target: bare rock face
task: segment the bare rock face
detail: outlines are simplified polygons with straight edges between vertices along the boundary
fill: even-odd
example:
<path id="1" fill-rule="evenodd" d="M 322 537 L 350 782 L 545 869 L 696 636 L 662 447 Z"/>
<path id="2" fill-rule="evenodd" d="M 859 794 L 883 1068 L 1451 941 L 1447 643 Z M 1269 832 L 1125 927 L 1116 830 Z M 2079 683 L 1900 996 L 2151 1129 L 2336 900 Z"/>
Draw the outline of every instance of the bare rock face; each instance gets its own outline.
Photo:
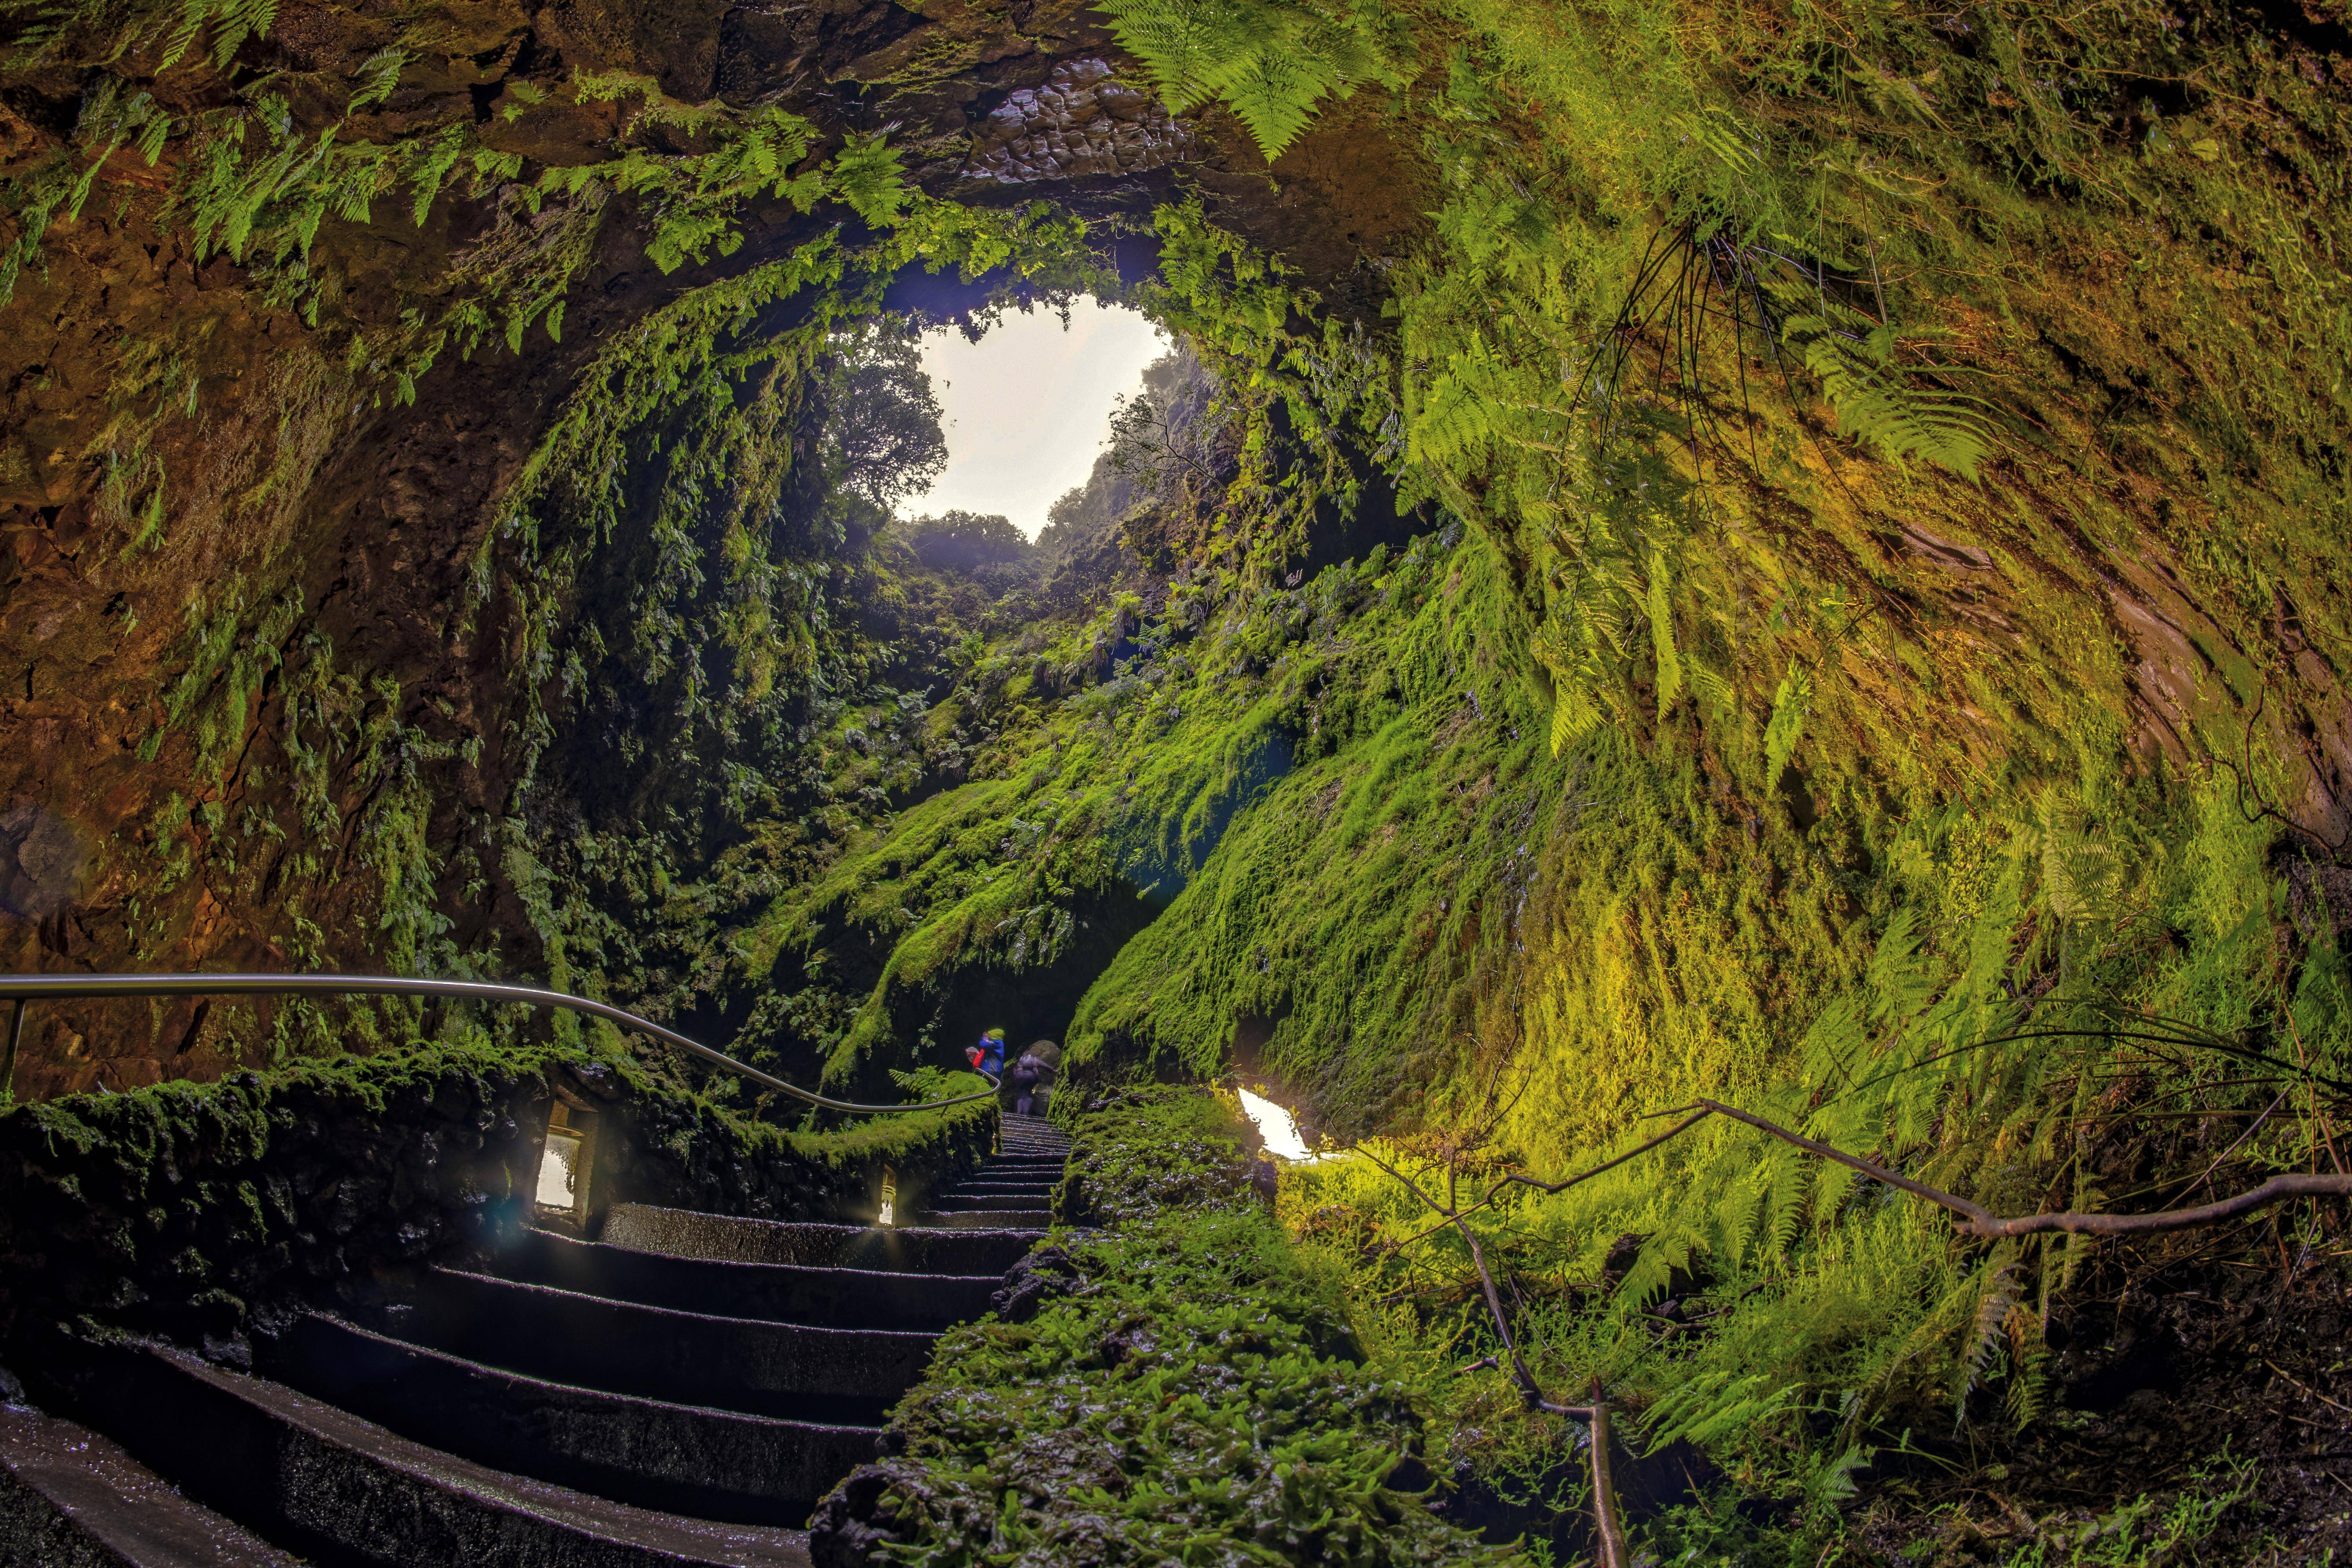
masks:
<path id="1" fill-rule="evenodd" d="M 1198 146 L 1198 136 L 1190 122 L 1173 118 L 1148 89 L 1119 79 L 1102 58 L 1089 58 L 1057 64 L 1043 86 L 1013 91 L 973 132 L 971 153 L 965 174 L 1011 185 L 1089 175 L 1132 174 L 1160 168 L 1188 157 Z"/>
<path id="2" fill-rule="evenodd" d="M 0 909 L 21 919 L 40 920 L 73 900 L 82 889 L 90 853 L 82 835 L 68 819 L 23 800 L 0 818 Z"/>

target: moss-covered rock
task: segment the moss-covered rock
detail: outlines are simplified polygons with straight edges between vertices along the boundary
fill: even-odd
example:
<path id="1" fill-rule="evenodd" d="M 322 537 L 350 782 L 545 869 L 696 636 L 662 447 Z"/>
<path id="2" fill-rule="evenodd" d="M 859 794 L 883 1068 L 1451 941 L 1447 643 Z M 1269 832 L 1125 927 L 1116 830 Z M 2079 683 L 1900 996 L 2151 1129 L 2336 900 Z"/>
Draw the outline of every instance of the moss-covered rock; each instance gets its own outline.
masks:
<path id="1" fill-rule="evenodd" d="M 322 1300 L 381 1271 L 495 1249 L 502 1232 L 530 1222 L 542 1137 L 558 1094 L 595 1113 L 590 1216 L 614 1202 L 629 1201 L 773 1218 L 870 1222 L 884 1165 L 896 1166 L 907 1192 L 951 1179 L 977 1163 L 992 1142 L 996 1110 L 988 1102 L 882 1119 L 840 1133 L 803 1134 L 739 1118 L 615 1057 L 555 1047 L 526 1051 L 425 1047 L 119 1094 L 68 1097 L 0 1112 L 0 1338 L 22 1326 L 87 1317 L 232 1345 L 254 1310 L 301 1299 Z"/>
<path id="2" fill-rule="evenodd" d="M 1418 1451 L 1418 1420 L 1401 1390 L 1362 1363 L 1332 1277 L 1294 1251 L 1247 1181 L 1248 1127 L 1212 1097 L 1196 1089 L 1167 1088 L 1112 1095 L 1080 1115 L 1066 1187 L 1111 1228 L 1058 1233 L 1041 1256 L 1055 1285 L 1022 1297 L 1019 1311 L 950 1331 L 927 1378 L 892 1415 L 881 1464 L 861 1468 L 825 1500 L 812 1526 L 812 1556 L 826 1568 L 870 1563 L 975 1564 L 1340 1563 L 1375 1565 L 1518 1563 L 1432 1513 Z"/>

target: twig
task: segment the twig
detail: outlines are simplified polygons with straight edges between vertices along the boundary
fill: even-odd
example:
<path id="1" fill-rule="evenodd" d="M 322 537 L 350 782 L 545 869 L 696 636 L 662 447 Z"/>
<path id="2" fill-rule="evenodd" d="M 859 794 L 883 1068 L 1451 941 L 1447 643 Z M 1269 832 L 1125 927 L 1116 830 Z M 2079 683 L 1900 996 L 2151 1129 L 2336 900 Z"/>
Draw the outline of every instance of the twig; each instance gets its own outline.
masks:
<path id="1" fill-rule="evenodd" d="M 2352 1407 L 2319 1393 L 2266 1358 L 2264 1363 L 2291 1384 L 2325 1404 L 2347 1414 L 2352 1414 Z"/>
<path id="2" fill-rule="evenodd" d="M 1907 1178 L 1735 1108 L 1704 1100 L 1698 1103 L 1787 1142 L 1930 1201 L 1965 1217 L 1957 1228 L 1964 1234 L 1987 1237 L 2016 1237 L 2053 1232 L 2097 1235 L 2141 1234 L 2194 1227 L 2238 1216 L 2284 1200 L 2303 1196 L 2352 1195 L 2352 1177 L 2284 1173 L 2238 1196 L 2190 1209 L 2139 1215 L 2049 1213 L 2012 1217 L 1997 1216 L 1974 1203 Z"/>
<path id="3" fill-rule="evenodd" d="M 1420 1184 L 1360 1144 L 1358 1149 L 1431 1209 L 1444 1215 L 1466 1243 L 1513 1377 L 1528 1407 L 1587 1421 L 1590 1430 L 1589 1446 L 1593 1493 L 1592 1510 L 1600 1550 L 1595 1568 L 1631 1568 L 1632 1561 L 1614 1493 L 1609 1455 L 1610 1435 L 1608 1415 L 1597 1377 L 1592 1384 L 1593 1402 L 1590 1406 L 1564 1406 L 1544 1400 L 1540 1386 L 1521 1357 L 1480 1241 L 1457 1205 L 1438 1204 Z M 1448 1160 L 1449 1194 L 1455 1173 L 1452 1157 Z"/>
<path id="4" fill-rule="evenodd" d="M 2250 1139 L 2289 1096 L 2294 1087 L 2290 1084 L 2255 1120 L 2231 1146 L 2214 1160 L 2198 1178 L 2179 1195 L 2184 1197 L 2209 1180 L 2223 1163 Z"/>

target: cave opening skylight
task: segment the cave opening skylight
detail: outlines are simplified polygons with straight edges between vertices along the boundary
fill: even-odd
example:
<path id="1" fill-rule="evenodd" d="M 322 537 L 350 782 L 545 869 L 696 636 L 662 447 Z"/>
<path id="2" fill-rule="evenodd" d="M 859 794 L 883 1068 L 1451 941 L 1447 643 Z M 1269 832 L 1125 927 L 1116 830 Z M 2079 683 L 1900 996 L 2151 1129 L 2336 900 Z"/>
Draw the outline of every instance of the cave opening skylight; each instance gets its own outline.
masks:
<path id="1" fill-rule="evenodd" d="M 1051 504 L 1066 491 L 1084 485 L 1108 433 L 1115 399 L 1136 391 L 1142 370 L 1170 350 L 1170 338 L 1160 327 L 1140 313 L 1087 297 L 1072 304 L 1066 326 L 1055 310 L 1009 310 L 976 343 L 950 326 L 921 339 L 922 359 L 941 405 L 948 456 L 947 468 L 929 490 L 898 502 L 901 516 L 938 515 L 952 510 L 1002 515 L 1032 540 L 1044 529 Z"/>

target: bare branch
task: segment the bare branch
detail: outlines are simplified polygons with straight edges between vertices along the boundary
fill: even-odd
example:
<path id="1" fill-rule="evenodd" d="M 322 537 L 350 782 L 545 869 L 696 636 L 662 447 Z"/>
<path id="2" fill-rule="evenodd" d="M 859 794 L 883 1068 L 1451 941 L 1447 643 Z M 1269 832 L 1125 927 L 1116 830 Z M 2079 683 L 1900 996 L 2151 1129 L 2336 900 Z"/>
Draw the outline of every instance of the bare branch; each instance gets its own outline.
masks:
<path id="1" fill-rule="evenodd" d="M 2131 1215 L 2071 1213 L 2048 1213 L 2014 1218 L 1990 1218 L 1982 1224 L 1964 1224 L 1958 1228 L 1968 1234 L 1988 1237 L 2013 1237 L 2055 1231 L 2095 1235 L 2141 1234 L 2195 1227 L 2237 1217 L 2282 1201 L 2308 1196 L 2352 1196 L 2352 1176 L 2292 1173 L 2276 1176 L 2257 1187 L 2229 1199 L 2189 1209 Z"/>
<path id="2" fill-rule="evenodd" d="M 1757 1115 L 1711 1100 L 1702 1100 L 1696 1102 L 1711 1110 L 1756 1128 L 1793 1145 L 1853 1169 L 1887 1184 L 1925 1198 L 1963 1216 L 1972 1223 L 1999 1223 L 1990 1211 L 1969 1201 L 1935 1188 L 1789 1130 Z"/>

